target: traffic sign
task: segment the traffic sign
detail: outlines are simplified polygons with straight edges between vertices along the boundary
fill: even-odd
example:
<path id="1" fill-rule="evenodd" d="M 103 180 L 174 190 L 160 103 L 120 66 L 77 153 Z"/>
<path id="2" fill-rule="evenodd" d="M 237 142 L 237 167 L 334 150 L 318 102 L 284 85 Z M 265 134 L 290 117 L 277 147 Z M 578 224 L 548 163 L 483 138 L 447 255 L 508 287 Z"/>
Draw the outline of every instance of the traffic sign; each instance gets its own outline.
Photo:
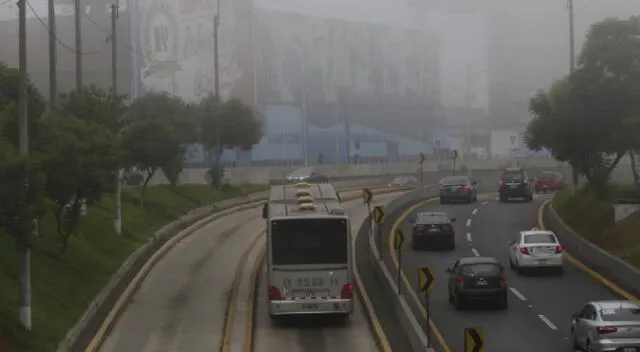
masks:
<path id="1" fill-rule="evenodd" d="M 420 164 L 424 164 L 424 163 L 426 159 L 426 155 L 423 153 L 421 153 L 419 154 L 420 158 Z"/>
<path id="2" fill-rule="evenodd" d="M 433 292 L 435 289 L 433 270 L 429 267 L 419 267 L 418 270 L 418 287 L 421 292 Z"/>
<path id="3" fill-rule="evenodd" d="M 457 150 L 453 150 L 452 152 L 452 156 L 451 156 L 453 160 L 456 160 L 458 157 L 458 152 Z"/>
<path id="4" fill-rule="evenodd" d="M 405 240 L 404 234 L 402 230 L 401 229 L 397 229 L 394 234 L 394 248 L 397 250 L 399 250 L 403 248 Z"/>
<path id="5" fill-rule="evenodd" d="M 484 345 L 484 338 L 483 329 L 478 327 L 473 328 L 465 328 L 464 333 L 464 352 L 485 352 Z"/>
<path id="6" fill-rule="evenodd" d="M 380 224 L 384 221 L 384 211 L 382 206 L 376 206 L 374 209 L 373 214 L 374 212 L 374 219 L 375 223 Z"/>
<path id="7" fill-rule="evenodd" d="M 364 203 L 369 203 L 372 201 L 373 197 L 373 195 L 370 189 L 363 189 L 363 199 Z"/>

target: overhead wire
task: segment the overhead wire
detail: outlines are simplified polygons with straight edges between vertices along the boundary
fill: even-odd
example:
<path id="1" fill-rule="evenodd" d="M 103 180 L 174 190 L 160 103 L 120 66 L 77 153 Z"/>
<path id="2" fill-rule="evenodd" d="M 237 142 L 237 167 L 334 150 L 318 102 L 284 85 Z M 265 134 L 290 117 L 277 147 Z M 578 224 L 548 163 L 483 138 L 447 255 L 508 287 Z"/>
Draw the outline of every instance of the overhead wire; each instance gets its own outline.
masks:
<path id="1" fill-rule="evenodd" d="M 50 29 L 44 22 L 38 13 L 37 13 L 28 0 L 24 0 L 26 4 L 42 26 L 50 35 L 52 34 Z M 78 53 L 75 48 L 68 45 L 61 40 L 56 36 L 54 36 L 55 40 L 65 49 L 70 52 L 76 54 Z M 102 51 L 106 48 L 107 44 L 105 44 L 102 48 L 89 52 L 84 53 L 80 53 L 80 55 L 91 55 L 96 54 Z"/>

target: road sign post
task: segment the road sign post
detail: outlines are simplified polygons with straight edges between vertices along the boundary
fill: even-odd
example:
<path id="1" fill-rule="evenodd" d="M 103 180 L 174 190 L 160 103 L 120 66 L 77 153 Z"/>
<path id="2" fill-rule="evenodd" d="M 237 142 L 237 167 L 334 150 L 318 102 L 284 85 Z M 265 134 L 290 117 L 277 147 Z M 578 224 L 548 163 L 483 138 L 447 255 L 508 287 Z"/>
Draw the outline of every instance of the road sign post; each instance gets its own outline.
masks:
<path id="1" fill-rule="evenodd" d="M 485 352 L 484 345 L 484 338 L 483 329 L 479 327 L 473 327 L 469 328 L 464 328 L 464 352 Z"/>
<path id="2" fill-rule="evenodd" d="M 426 157 L 424 153 L 420 153 L 420 179 L 419 177 L 420 183 L 420 188 L 424 187 L 423 186 L 424 167 L 424 162 L 425 164 Z"/>
<path id="3" fill-rule="evenodd" d="M 405 238 L 402 229 L 396 229 L 394 235 L 394 247 L 397 253 L 398 260 L 397 277 L 398 294 L 401 294 L 402 280 L 401 282 L 402 264 L 402 249 L 404 245 Z"/>
<path id="4" fill-rule="evenodd" d="M 419 267 L 418 270 L 418 286 L 419 290 L 425 294 L 425 300 L 426 320 L 425 325 L 427 340 L 427 347 L 431 348 L 431 337 L 430 314 L 430 308 L 429 293 L 435 291 L 434 274 L 433 276 L 434 270 L 430 267 Z"/>
<path id="5" fill-rule="evenodd" d="M 382 234 L 381 227 L 384 220 L 384 210 L 382 206 L 376 206 L 373 212 L 374 216 L 374 221 L 376 224 L 377 240 L 379 256 L 379 260 L 382 260 Z"/>
<path id="6" fill-rule="evenodd" d="M 458 158 L 458 152 L 457 150 L 453 150 L 452 153 L 452 172 L 455 177 L 456 174 L 456 162 Z"/>
<path id="7" fill-rule="evenodd" d="M 373 194 L 370 189 L 363 189 L 363 195 L 362 193 L 364 203 L 367 204 L 368 214 L 368 230 L 370 237 L 372 233 L 372 219 L 371 202 L 373 199 Z"/>

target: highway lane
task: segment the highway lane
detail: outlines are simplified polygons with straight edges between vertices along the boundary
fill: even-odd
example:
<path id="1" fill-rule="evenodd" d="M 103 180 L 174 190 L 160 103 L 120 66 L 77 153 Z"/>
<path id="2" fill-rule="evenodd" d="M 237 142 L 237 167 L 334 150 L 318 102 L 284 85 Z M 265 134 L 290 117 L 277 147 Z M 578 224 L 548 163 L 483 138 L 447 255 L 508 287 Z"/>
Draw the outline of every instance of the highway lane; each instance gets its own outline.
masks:
<path id="1" fill-rule="evenodd" d="M 443 205 L 433 202 L 418 208 L 410 216 L 421 211 L 445 211 L 458 220 L 455 225 L 457 237 L 457 247 L 455 252 L 414 252 L 407 248 L 403 254 L 405 275 L 415 283 L 417 266 L 432 266 L 436 273 L 437 290 L 431 297 L 433 319 L 450 349 L 455 352 L 462 348 L 462 328 L 477 326 L 484 327 L 486 347 L 492 351 L 572 351 L 569 340 L 571 314 L 579 310 L 588 300 L 621 299 L 600 282 L 567 261 L 563 278 L 537 273 L 521 276 L 508 269 L 508 241 L 516 238 L 519 231 L 528 229 L 537 224 L 538 209 L 543 199 L 550 199 L 551 195 L 539 196 L 531 203 L 521 202 L 499 203 L 495 196 L 481 198 L 477 204 Z M 473 255 L 491 256 L 498 259 L 506 269 L 506 275 L 511 291 L 509 308 L 507 312 L 481 310 L 458 312 L 447 303 L 446 276 L 444 269 L 460 257 Z M 411 226 L 405 221 L 401 226 L 409 234 Z"/>
<path id="2" fill-rule="evenodd" d="M 217 349 L 221 344 L 226 309 L 229 298 L 227 292 L 233 280 L 234 270 L 242 254 L 252 240 L 264 230 L 264 222 L 261 218 L 261 209 L 253 209 L 232 214 L 213 222 L 182 240 L 160 260 L 142 283 L 140 287 L 104 342 L 100 350 L 104 352 L 120 352 L 125 351 L 148 352 L 177 351 L 205 351 Z"/>
<path id="3" fill-rule="evenodd" d="M 537 208 L 540 202 L 499 204 L 494 197 L 481 196 L 476 204 L 442 205 L 432 202 L 416 209 L 410 216 L 422 211 L 445 211 L 458 220 L 455 224 L 457 246 L 454 252 L 411 251 L 410 235 L 407 240 L 407 246 L 402 255 L 404 272 L 411 283 L 417 282 L 417 267 L 431 266 L 436 275 L 436 291 L 430 295 L 431 316 L 447 344 L 439 351 L 463 351 L 463 329 L 469 327 L 484 327 L 486 350 L 498 352 L 536 352 L 543 351 L 556 352 L 571 351 L 566 332 L 570 316 L 575 308 L 589 299 L 610 298 L 593 279 L 575 270 L 568 269 L 566 278 L 521 278 L 509 270 L 506 252 L 509 234 L 532 227 L 536 221 Z M 516 294 L 510 294 L 508 310 L 474 309 L 467 311 L 458 311 L 448 302 L 446 269 L 458 258 L 475 255 L 495 256 L 505 266 L 507 279 L 510 286 L 516 288 L 519 295 L 528 300 L 520 300 Z M 411 224 L 405 221 L 400 224 L 406 234 L 411 234 Z M 538 315 L 557 321 L 548 325 Z M 473 241 L 473 246 L 467 240 L 467 232 Z M 574 300 L 573 304 L 562 304 L 566 301 Z M 388 264 L 395 268 L 389 259 Z M 418 319 L 424 319 L 417 313 Z"/>
<path id="4" fill-rule="evenodd" d="M 378 351 L 378 346 L 370 328 L 366 312 L 358 300 L 353 314 L 349 321 L 345 322 L 331 318 L 321 317 L 293 319 L 283 323 L 273 323 L 268 315 L 265 276 L 265 272 L 263 267 L 256 299 L 256 306 L 254 352 L 278 352 L 282 351 L 299 352 L 355 351 Z M 360 226 L 367 215 L 367 208 L 361 201 L 345 202 L 345 208 L 351 219 L 352 233 L 357 234 Z M 384 205 L 399 194 L 375 195 L 373 205 Z M 376 292 L 368 292 L 369 296 Z"/>

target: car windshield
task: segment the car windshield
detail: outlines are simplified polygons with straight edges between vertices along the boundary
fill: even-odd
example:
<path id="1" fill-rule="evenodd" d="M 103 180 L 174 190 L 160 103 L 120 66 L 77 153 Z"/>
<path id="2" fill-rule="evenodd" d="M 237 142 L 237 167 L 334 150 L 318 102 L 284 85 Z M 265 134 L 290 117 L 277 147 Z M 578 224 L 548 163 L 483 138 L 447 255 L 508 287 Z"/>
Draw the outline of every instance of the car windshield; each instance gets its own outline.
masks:
<path id="1" fill-rule="evenodd" d="M 421 224 L 445 224 L 449 223 L 449 218 L 447 215 L 443 214 L 419 214 L 416 223 Z"/>
<path id="2" fill-rule="evenodd" d="M 468 178 L 465 176 L 451 176 L 453 177 L 448 177 L 443 179 L 441 182 L 443 184 L 464 184 L 468 183 Z"/>
<path id="3" fill-rule="evenodd" d="M 490 263 L 478 263 L 474 264 L 467 264 L 462 266 L 459 273 L 463 276 L 484 275 L 500 275 L 501 271 L 500 267 L 496 264 Z"/>
<path id="4" fill-rule="evenodd" d="M 519 173 L 504 173 L 502 179 L 505 181 L 519 181 L 523 179 L 523 178 L 522 174 L 518 172 Z"/>
<path id="5" fill-rule="evenodd" d="M 527 244 L 556 244 L 557 242 L 554 236 L 550 234 L 529 234 L 524 236 L 524 243 Z"/>
<path id="6" fill-rule="evenodd" d="M 604 321 L 625 321 L 640 322 L 640 307 L 634 307 L 622 306 L 624 307 L 601 309 L 599 313 Z"/>

